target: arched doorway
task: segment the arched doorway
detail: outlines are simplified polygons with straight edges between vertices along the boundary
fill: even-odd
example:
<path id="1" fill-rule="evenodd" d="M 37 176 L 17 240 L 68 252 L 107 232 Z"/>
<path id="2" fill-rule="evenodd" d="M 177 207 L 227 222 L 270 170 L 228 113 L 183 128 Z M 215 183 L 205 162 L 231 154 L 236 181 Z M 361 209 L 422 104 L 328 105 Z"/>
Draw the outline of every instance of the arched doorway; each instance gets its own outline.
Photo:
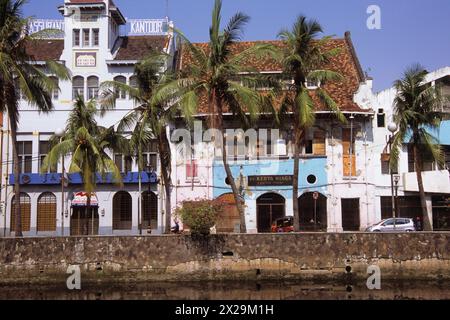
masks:
<path id="1" fill-rule="evenodd" d="M 26 193 L 20 193 L 20 199 L 19 199 L 21 215 L 22 231 L 23 232 L 28 232 L 30 231 L 31 223 L 31 200 L 30 196 Z M 16 200 L 16 196 L 13 196 L 12 200 L 11 201 L 11 222 L 10 226 L 12 232 L 15 232 L 16 217 L 15 216 Z"/>
<path id="2" fill-rule="evenodd" d="M 315 193 L 305 193 L 298 198 L 299 211 L 300 225 L 300 229 L 304 231 L 327 231 L 327 197 L 317 192 L 316 195 L 317 199 L 314 198 Z"/>
<path id="3" fill-rule="evenodd" d="M 142 224 L 143 229 L 158 229 L 158 199 L 157 195 L 153 192 L 145 191 L 142 194 L 141 202 L 142 200 L 143 220 L 143 226 Z"/>
<path id="4" fill-rule="evenodd" d="M 257 199 L 257 228 L 259 233 L 271 232 L 271 223 L 277 219 L 285 217 L 285 198 L 275 193 L 268 193 L 263 195 Z"/>
<path id="5" fill-rule="evenodd" d="M 132 198 L 129 193 L 124 191 L 120 191 L 115 194 L 113 200 L 113 230 L 132 230 Z"/>
<path id="6" fill-rule="evenodd" d="M 74 195 L 74 199 L 72 200 L 70 228 L 71 236 L 79 236 L 98 235 L 99 231 L 98 199 L 95 194 L 91 195 L 90 209 L 88 211 L 87 202 L 87 193 L 83 192 L 79 192 Z"/>
<path id="7" fill-rule="evenodd" d="M 239 212 L 236 206 L 236 202 L 232 193 L 227 193 L 229 194 L 224 194 L 217 198 L 217 201 L 223 205 L 223 209 L 217 218 L 216 231 L 220 233 L 228 233 L 239 232 L 240 221 L 240 217 Z"/>
<path id="8" fill-rule="evenodd" d="M 37 232 L 52 232 L 56 231 L 56 221 L 57 201 L 56 197 L 53 193 L 47 192 L 40 195 L 38 199 L 37 214 Z"/>

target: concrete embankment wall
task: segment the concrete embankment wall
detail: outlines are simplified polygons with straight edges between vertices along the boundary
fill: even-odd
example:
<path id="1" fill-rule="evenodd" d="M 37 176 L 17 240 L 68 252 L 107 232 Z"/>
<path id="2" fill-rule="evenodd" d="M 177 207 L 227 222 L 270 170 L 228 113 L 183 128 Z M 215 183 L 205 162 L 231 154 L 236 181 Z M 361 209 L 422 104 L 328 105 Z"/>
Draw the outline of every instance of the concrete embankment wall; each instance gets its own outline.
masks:
<path id="1" fill-rule="evenodd" d="M 0 239 L 0 284 L 36 283 L 65 283 L 67 267 L 71 265 L 79 265 L 83 282 L 116 282 L 155 281 L 240 280 L 300 279 L 309 280 L 342 280 L 367 278 L 367 266 L 379 265 L 383 279 L 410 280 L 450 280 L 450 233 L 367 234 L 322 234 L 295 234 L 213 235 L 203 238 L 187 236 L 113 237 Z"/>

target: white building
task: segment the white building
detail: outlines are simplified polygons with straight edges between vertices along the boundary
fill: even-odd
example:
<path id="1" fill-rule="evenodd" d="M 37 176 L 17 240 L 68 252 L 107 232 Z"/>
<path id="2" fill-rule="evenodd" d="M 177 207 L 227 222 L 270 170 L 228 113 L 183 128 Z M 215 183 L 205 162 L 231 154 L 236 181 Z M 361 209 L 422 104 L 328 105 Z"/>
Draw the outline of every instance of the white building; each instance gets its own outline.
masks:
<path id="1" fill-rule="evenodd" d="M 150 20 L 131 20 L 127 22 L 122 13 L 112 0 L 65 0 L 64 5 L 58 8 L 64 20 L 59 21 L 35 20 L 30 26 L 34 32 L 51 27 L 60 27 L 64 37 L 38 40 L 28 49 L 37 64 L 44 64 L 46 60 L 55 60 L 65 65 L 72 72 L 72 81 L 59 82 L 60 90 L 53 93 L 54 111 L 47 115 L 40 114 L 23 100 L 20 104 L 20 121 L 18 133 L 19 156 L 21 160 L 21 202 L 24 236 L 31 236 L 83 234 L 92 234 L 91 219 L 82 219 L 86 199 L 78 192 L 83 192 L 81 180 L 73 178 L 65 190 L 64 204 L 62 203 L 61 178 L 62 166 L 58 166 L 58 173 L 40 174 L 40 163 L 48 151 L 47 141 L 60 128 L 64 129 L 75 97 L 80 93 L 86 100 L 98 98 L 101 82 L 114 80 L 133 85 L 134 65 L 152 50 L 161 50 L 172 56 L 175 49 L 172 24 L 168 19 Z M 94 234 L 139 234 L 138 176 L 136 163 L 114 153 L 113 158 L 124 173 L 124 186 L 122 190 L 111 184 L 99 185 L 93 204 L 97 203 L 94 218 Z M 12 174 L 12 150 L 7 121 L 5 120 L 3 140 L 3 159 L 9 159 L 3 163 L 2 172 L 4 181 L 0 196 L 4 209 L 0 220 L 1 234 L 6 236 L 13 235 L 11 213 L 13 201 Z M 149 193 L 148 178 L 144 174 L 143 181 L 143 227 L 146 235 L 148 227 L 157 233 L 163 230 L 162 194 L 158 185 L 154 182 Z M 134 102 L 124 95 L 117 102 L 116 108 L 98 121 L 99 125 L 109 127 L 115 124 L 134 107 Z M 156 146 L 150 145 L 146 149 L 149 164 L 158 172 L 159 167 Z M 70 159 L 65 159 L 66 166 Z"/>

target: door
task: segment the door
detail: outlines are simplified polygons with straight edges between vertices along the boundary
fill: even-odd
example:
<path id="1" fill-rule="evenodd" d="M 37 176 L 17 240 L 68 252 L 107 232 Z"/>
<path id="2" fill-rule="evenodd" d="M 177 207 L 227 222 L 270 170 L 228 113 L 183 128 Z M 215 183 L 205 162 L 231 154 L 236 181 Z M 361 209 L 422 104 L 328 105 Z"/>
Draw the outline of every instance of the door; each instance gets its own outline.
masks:
<path id="1" fill-rule="evenodd" d="M 257 227 L 259 233 L 264 233 L 271 232 L 271 226 L 274 221 L 281 218 L 285 218 L 285 201 L 284 197 L 274 193 L 269 193 L 262 196 L 257 199 Z"/>
<path id="2" fill-rule="evenodd" d="M 344 231 L 360 231 L 360 209 L 359 198 L 357 199 L 341 199 L 342 213 L 342 226 Z"/>
<path id="3" fill-rule="evenodd" d="M 91 211 L 92 212 L 88 213 L 87 207 L 73 207 L 72 210 L 71 220 L 70 224 L 71 236 L 79 236 L 98 235 L 99 231 L 99 222 L 98 207 L 91 207 Z"/>

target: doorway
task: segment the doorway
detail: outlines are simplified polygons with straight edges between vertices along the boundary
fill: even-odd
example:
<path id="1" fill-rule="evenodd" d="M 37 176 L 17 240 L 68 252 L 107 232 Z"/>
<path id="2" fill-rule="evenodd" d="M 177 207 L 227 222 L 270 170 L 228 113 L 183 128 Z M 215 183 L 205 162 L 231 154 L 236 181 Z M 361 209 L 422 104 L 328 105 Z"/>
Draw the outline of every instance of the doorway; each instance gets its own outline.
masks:
<path id="1" fill-rule="evenodd" d="M 99 235 L 99 222 L 98 207 L 91 207 L 90 212 L 88 212 L 87 207 L 72 207 L 72 212 L 71 217 L 70 228 L 71 236 L 80 236 Z"/>
<path id="2" fill-rule="evenodd" d="M 359 198 L 354 199 L 342 199 L 341 201 L 342 223 L 343 231 L 360 231 L 360 207 Z"/>
<path id="3" fill-rule="evenodd" d="M 327 231 L 327 197 L 317 192 L 317 199 L 314 199 L 314 193 L 305 193 L 298 198 L 299 207 L 300 225 L 300 229 L 304 231 Z"/>
<path id="4" fill-rule="evenodd" d="M 271 226 L 272 222 L 280 218 L 285 217 L 285 198 L 275 193 L 268 193 L 263 195 L 257 199 L 257 228 L 259 233 L 266 233 L 271 232 Z"/>

